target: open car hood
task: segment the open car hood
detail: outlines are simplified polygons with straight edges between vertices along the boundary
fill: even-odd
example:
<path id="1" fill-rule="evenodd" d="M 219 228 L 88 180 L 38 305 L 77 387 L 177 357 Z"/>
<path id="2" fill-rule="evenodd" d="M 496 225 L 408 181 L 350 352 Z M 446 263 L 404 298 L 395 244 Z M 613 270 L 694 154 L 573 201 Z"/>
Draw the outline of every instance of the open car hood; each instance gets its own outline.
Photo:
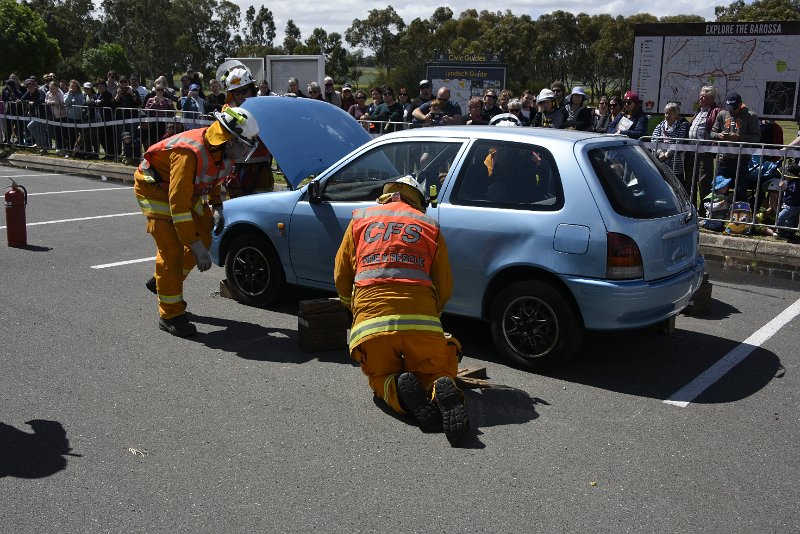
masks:
<path id="1" fill-rule="evenodd" d="M 319 173 L 358 147 L 371 140 L 370 136 L 354 118 L 340 108 L 323 101 L 304 98 L 278 97 L 254 97 L 246 99 L 242 107 L 254 114 L 259 126 L 259 136 L 274 157 L 289 184 L 294 188 L 310 175 Z"/>

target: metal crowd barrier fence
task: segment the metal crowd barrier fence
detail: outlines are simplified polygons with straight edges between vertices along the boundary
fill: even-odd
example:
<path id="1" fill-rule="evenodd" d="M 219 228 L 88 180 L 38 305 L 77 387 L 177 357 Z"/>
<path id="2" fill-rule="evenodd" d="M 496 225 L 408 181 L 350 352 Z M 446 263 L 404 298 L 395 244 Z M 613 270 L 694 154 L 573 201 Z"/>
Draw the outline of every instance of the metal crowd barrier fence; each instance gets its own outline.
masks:
<path id="1" fill-rule="evenodd" d="M 783 199 L 783 191 L 778 191 L 777 204 L 766 216 L 773 221 L 769 224 L 757 223 L 756 216 L 760 208 L 769 209 L 769 198 L 764 198 L 768 180 L 778 177 L 787 163 L 793 159 L 800 159 L 800 146 L 730 141 L 718 141 L 644 136 L 640 140 L 655 153 L 660 150 L 673 151 L 677 157 L 671 158 L 671 169 L 683 184 L 691 200 L 701 214 L 701 224 L 722 229 L 731 219 L 730 209 L 735 202 L 748 202 L 753 215 L 747 224 L 750 232 L 767 233 L 764 229 L 769 228 L 774 234 L 778 230 L 797 231 L 798 228 L 778 226 L 774 219 L 780 211 Z M 704 205 L 704 200 L 713 189 L 713 183 L 718 173 L 732 179 L 730 189 L 733 193 L 733 199 L 727 209 L 715 210 L 715 213 L 724 213 L 722 217 L 712 215 Z M 682 162 L 683 173 L 678 168 Z"/>
<path id="2" fill-rule="evenodd" d="M 209 116 L 195 112 L 161 109 L 117 108 L 86 106 L 52 106 L 43 104 L 33 107 L 22 102 L 6 102 L 0 113 L 0 145 L 48 153 L 54 151 L 56 155 L 88 159 L 104 159 L 137 164 L 142 154 L 149 146 L 174 133 L 212 124 L 212 120 Z"/>

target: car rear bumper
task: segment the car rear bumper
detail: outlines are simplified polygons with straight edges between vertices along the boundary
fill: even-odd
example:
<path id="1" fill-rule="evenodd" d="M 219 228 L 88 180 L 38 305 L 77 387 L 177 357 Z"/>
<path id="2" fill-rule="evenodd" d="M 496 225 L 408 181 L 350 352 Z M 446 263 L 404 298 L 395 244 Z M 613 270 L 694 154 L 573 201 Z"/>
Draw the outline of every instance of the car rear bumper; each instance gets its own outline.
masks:
<path id="1" fill-rule="evenodd" d="M 691 268 L 670 277 L 652 282 L 640 281 L 613 281 L 571 277 L 565 277 L 564 280 L 575 298 L 582 313 L 585 327 L 590 330 L 619 330 L 639 328 L 654 324 L 677 314 L 687 306 L 691 297 L 701 284 L 705 265 L 704 259 L 700 256 Z"/>

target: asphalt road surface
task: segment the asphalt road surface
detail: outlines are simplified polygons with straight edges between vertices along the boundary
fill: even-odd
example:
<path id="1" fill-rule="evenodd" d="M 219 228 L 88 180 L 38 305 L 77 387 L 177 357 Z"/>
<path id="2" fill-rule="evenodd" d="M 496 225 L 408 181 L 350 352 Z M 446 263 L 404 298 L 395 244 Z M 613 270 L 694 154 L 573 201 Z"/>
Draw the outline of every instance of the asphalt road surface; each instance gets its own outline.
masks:
<path id="1" fill-rule="evenodd" d="M 143 286 L 153 271 L 154 248 L 130 187 L 119 183 L 0 167 L 0 176 L 14 176 L 29 189 L 28 249 L 0 247 L 0 270 L 3 276 L 0 357 L 0 531 L 9 533 L 120 532 L 694 532 L 800 532 L 798 354 L 800 284 L 790 270 L 733 269 L 712 262 L 713 301 L 709 313 L 700 317 L 678 316 L 676 332 L 668 336 L 652 328 L 636 332 L 588 335 L 578 358 L 565 371 L 546 377 L 509 368 L 493 351 L 486 324 L 445 316 L 445 327 L 462 341 L 467 356 L 461 367 L 486 367 L 492 388 L 465 392 L 476 437 L 468 447 L 452 448 L 442 434 L 427 434 L 375 404 L 365 379 L 344 351 L 305 353 L 297 348 L 297 301 L 326 295 L 296 289 L 270 310 L 246 307 L 219 296 L 220 268 L 189 275 L 184 293 L 199 334 L 191 339 L 177 339 L 157 329 L 157 302 Z"/>

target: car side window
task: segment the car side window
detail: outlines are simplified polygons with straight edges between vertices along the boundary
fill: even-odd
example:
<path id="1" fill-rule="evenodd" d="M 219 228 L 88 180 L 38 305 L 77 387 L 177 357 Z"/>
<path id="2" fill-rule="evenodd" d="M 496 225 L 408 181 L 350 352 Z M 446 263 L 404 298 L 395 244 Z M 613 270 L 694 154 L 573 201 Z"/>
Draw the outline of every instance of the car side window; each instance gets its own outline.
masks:
<path id="1" fill-rule="evenodd" d="M 477 141 L 471 149 L 462 168 L 450 199 L 453 204 L 497 207 L 541 211 L 554 211 L 563 208 L 563 191 L 557 166 L 551 154 L 544 148 L 528 144 L 492 141 Z"/>
<path id="2" fill-rule="evenodd" d="M 431 184 L 439 185 L 446 175 L 462 144 L 454 142 L 421 141 L 402 141 L 377 146 L 366 153 L 359 156 L 332 175 L 325 183 L 322 200 L 331 201 L 374 201 L 382 194 L 384 184 L 394 179 L 407 175 L 411 175 L 424 186 L 427 193 Z"/>

